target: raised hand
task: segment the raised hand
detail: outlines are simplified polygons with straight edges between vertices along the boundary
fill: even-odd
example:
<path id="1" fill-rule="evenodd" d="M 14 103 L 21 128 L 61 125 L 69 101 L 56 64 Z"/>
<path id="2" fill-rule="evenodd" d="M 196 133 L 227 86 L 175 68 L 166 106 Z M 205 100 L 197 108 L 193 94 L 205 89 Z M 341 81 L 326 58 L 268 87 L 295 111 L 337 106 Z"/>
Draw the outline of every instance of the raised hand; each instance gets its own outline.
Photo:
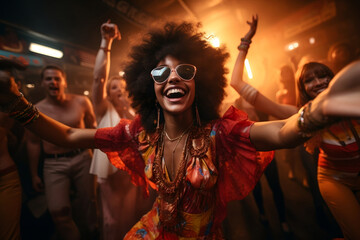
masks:
<path id="1" fill-rule="evenodd" d="M 16 84 L 14 79 L 10 74 L 9 72 L 5 71 L 0 71 L 0 105 L 2 109 L 6 108 L 10 104 L 20 95 L 17 84 Z"/>
<path id="2" fill-rule="evenodd" d="M 119 29 L 118 31 L 118 26 L 115 24 L 110 22 L 110 20 L 107 21 L 107 22 L 101 25 L 101 29 L 100 27 L 102 37 L 108 40 L 112 40 L 116 39 L 121 40 L 121 35 Z"/>
<path id="3" fill-rule="evenodd" d="M 258 20 L 258 16 L 257 14 L 254 16 L 252 16 L 252 21 L 247 21 L 247 25 L 248 23 L 250 27 L 250 30 L 248 32 L 244 37 L 245 40 L 251 41 L 251 40 L 255 34 L 257 29 Z"/>

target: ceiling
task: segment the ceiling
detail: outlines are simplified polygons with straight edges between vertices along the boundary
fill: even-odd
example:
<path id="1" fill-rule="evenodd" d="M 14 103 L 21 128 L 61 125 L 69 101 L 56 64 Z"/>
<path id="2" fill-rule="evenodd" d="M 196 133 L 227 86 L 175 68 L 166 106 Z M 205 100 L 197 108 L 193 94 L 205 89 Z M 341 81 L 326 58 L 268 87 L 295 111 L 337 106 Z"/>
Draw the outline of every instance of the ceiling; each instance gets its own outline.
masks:
<path id="1" fill-rule="evenodd" d="M 135 34 L 141 34 L 153 25 L 158 25 L 166 20 L 185 20 L 201 22 L 206 33 L 216 35 L 227 48 L 231 56 L 227 67 L 231 69 L 235 59 L 240 38 L 249 30 L 246 22 L 254 14 L 258 14 L 259 18 L 258 30 L 248 56 L 257 75 L 256 80 L 253 84 L 257 87 L 271 86 L 269 91 L 276 89 L 276 84 L 271 84 L 268 78 L 270 73 L 265 71 L 263 67 L 268 65 L 267 69 L 275 70 L 282 63 L 281 54 L 284 58 L 284 43 L 275 36 L 283 33 L 285 27 L 299 26 L 310 19 L 309 16 L 316 18 L 321 11 L 315 7 L 317 2 L 325 5 L 335 1 L 337 5 L 335 10 L 352 17 L 345 21 L 333 18 L 327 22 L 327 30 L 312 29 L 304 33 L 303 38 L 310 37 L 305 34 L 320 33 L 319 39 L 323 39 L 318 46 L 313 47 L 310 51 L 323 48 L 323 52 L 326 52 L 328 45 L 336 38 L 348 38 L 355 34 L 353 29 L 359 29 L 357 25 L 360 21 L 358 12 L 360 1 L 356 0 L 202 0 L 30 0 L 4 0 L 0 9 L 0 24 L 5 23 L 21 29 L 30 34 L 59 44 L 86 51 L 95 55 L 100 43 L 100 26 L 109 19 L 118 25 L 122 35 L 122 40 L 114 43 L 112 49 L 112 70 L 115 74 L 121 69 L 120 64 L 127 52 Z M 91 83 L 92 71 L 89 67 L 86 71 L 76 68 L 73 64 L 66 71 L 72 70 L 77 74 L 70 74 L 74 78 L 67 81 L 74 82 L 74 86 L 80 86 L 78 92 L 88 89 Z M 29 77 L 30 81 L 35 81 L 38 77 L 38 73 L 34 73 L 34 77 Z M 338 33 L 340 28 L 342 31 L 347 28 L 347 35 Z M 328 26 L 338 24 L 334 31 Z M 319 24 L 319 28 L 326 28 Z M 354 13 L 348 14 L 351 9 Z M 355 21 L 351 18 L 359 18 Z M 341 10 L 342 6 L 346 7 Z"/>
<path id="2" fill-rule="evenodd" d="M 128 43 L 128 37 L 158 21 L 166 19 L 188 19 L 202 22 L 204 26 L 216 23 L 219 29 L 234 29 L 246 27 L 245 21 L 249 19 L 252 14 L 259 14 L 261 27 L 265 29 L 305 5 L 314 0 L 295 0 L 291 1 L 285 0 L 191 0 L 54 0 L 50 1 L 42 0 L 12 0 L 2 4 L 0 11 L 0 19 L 38 33 L 54 38 L 58 41 L 70 43 L 74 45 L 92 50 L 97 50 L 100 41 L 99 28 L 101 24 L 109 19 L 113 22 L 117 23 L 123 36 L 124 43 Z"/>

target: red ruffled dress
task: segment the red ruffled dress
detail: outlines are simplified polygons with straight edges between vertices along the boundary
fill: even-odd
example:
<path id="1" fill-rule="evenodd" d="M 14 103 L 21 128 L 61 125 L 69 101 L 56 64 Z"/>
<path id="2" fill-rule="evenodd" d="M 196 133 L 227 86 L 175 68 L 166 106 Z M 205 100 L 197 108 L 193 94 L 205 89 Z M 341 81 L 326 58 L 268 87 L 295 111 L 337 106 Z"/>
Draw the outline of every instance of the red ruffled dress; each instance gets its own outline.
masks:
<path id="1" fill-rule="evenodd" d="M 159 138 L 156 134 L 148 135 L 142 127 L 139 117 L 132 121 L 122 119 L 117 127 L 98 129 L 95 136 L 96 146 L 107 154 L 112 164 L 121 169 L 125 170 L 131 175 L 133 183 L 143 187 L 144 193 L 148 194 L 148 186 L 158 190 L 159 195 L 154 204 L 152 210 L 142 217 L 138 223 L 128 232 L 124 239 L 222 239 L 221 224 L 226 215 L 226 206 L 229 201 L 242 199 L 249 194 L 257 183 L 265 168 L 273 158 L 273 152 L 267 152 L 261 153 L 257 152 L 249 137 L 250 128 L 253 123 L 247 119 L 247 114 L 232 107 L 220 118 L 203 127 L 190 130 L 188 142 L 188 160 L 184 164 L 184 172 L 175 191 L 171 193 L 170 189 L 163 186 L 171 186 L 176 184 L 170 182 L 166 167 L 163 163 L 159 165 L 160 152 Z M 160 167 L 161 172 L 157 171 Z"/>

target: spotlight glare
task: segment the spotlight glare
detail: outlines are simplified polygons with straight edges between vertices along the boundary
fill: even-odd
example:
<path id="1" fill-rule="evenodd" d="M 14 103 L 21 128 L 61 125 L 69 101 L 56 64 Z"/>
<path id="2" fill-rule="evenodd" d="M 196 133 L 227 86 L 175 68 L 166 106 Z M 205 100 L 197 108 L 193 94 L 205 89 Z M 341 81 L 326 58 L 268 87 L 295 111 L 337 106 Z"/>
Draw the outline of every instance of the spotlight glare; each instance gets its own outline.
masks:
<path id="1" fill-rule="evenodd" d="M 30 43 L 29 50 L 36 53 L 52 57 L 57 58 L 62 58 L 63 56 L 63 52 L 59 50 L 42 45 L 34 43 Z"/>
<path id="2" fill-rule="evenodd" d="M 245 66 L 248 76 L 249 79 L 253 79 L 253 75 L 251 69 L 248 59 L 245 59 Z"/>

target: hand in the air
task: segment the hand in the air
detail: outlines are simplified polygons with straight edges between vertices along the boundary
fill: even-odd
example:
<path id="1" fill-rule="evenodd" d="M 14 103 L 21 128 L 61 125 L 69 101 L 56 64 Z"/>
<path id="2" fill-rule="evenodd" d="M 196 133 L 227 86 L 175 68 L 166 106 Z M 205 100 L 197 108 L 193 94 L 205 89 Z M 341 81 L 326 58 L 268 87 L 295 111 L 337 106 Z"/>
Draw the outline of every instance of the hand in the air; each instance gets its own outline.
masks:
<path id="1" fill-rule="evenodd" d="M 113 40 L 116 39 L 121 40 L 121 34 L 119 30 L 118 31 L 118 26 L 115 24 L 110 22 L 110 20 L 106 21 L 108 22 L 102 24 L 101 27 L 101 33 L 102 37 L 109 40 Z"/>
<path id="2" fill-rule="evenodd" d="M 246 40 L 252 41 L 251 40 L 255 34 L 257 29 L 258 19 L 258 15 L 254 15 L 256 16 L 252 16 L 252 21 L 247 21 L 247 25 L 248 23 L 250 27 L 250 29 L 246 35 L 244 37 L 245 41 Z"/>

